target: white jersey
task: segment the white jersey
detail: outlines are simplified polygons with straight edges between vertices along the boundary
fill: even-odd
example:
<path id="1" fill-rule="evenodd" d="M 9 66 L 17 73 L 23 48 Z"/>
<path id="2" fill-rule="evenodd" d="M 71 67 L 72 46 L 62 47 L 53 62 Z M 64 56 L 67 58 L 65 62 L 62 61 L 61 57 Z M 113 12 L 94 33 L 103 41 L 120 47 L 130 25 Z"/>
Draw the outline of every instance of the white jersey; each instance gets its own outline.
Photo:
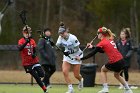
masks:
<path id="1" fill-rule="evenodd" d="M 65 48 L 65 52 L 71 50 L 71 49 L 74 50 L 74 48 L 80 45 L 80 43 L 76 36 L 71 34 L 69 34 L 69 38 L 66 40 L 60 36 L 59 37 L 57 41 L 56 45 L 61 45 Z M 78 60 L 75 60 L 75 57 L 80 55 L 82 52 L 80 48 L 79 49 L 78 51 L 74 53 L 69 55 L 71 58 L 74 58 L 74 60 L 70 60 L 70 58 L 64 55 L 63 57 L 63 61 L 67 61 L 71 63 L 72 64 L 76 64 L 82 63 L 78 61 L 78 63 L 76 61 Z M 82 54 L 81 57 L 83 56 Z"/>

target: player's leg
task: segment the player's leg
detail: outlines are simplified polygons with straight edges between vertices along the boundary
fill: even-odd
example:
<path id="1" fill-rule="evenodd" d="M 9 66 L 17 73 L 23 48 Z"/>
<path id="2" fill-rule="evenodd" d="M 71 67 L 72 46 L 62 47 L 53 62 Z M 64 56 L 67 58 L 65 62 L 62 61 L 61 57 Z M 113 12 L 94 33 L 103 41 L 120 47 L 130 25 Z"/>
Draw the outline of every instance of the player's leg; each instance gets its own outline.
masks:
<path id="1" fill-rule="evenodd" d="M 50 79 L 52 75 L 53 75 L 56 70 L 56 66 L 54 65 L 50 65 L 50 70 L 49 81 L 49 85 L 50 83 Z M 51 87 L 50 84 L 48 87 Z"/>
<path id="2" fill-rule="evenodd" d="M 120 83 L 119 89 L 123 89 L 124 88 L 122 84 Z M 124 77 L 123 76 L 123 74 L 124 72 L 123 70 L 120 74 L 120 76 Z"/>
<path id="3" fill-rule="evenodd" d="M 46 86 L 50 84 L 49 79 L 50 73 L 50 69 L 49 65 L 42 65 L 43 68 L 45 72 L 45 75 L 43 81 Z"/>
<path id="4" fill-rule="evenodd" d="M 128 82 L 129 78 L 129 76 L 128 71 L 129 67 L 125 67 L 124 70 L 124 74 L 126 82 Z"/>
<path id="5" fill-rule="evenodd" d="M 134 93 L 132 91 L 123 77 L 120 76 L 120 72 L 114 72 L 114 76 L 124 87 L 125 88 L 125 92 L 123 93 Z"/>
<path id="6" fill-rule="evenodd" d="M 54 65 L 50 65 L 50 76 L 48 77 L 51 77 L 53 75 L 56 70 L 56 66 Z"/>
<path id="7" fill-rule="evenodd" d="M 38 84 L 43 90 L 45 93 L 47 93 L 46 90 L 47 92 L 47 88 L 46 87 L 41 80 L 41 79 L 38 75 L 34 69 L 29 72 L 34 78 Z"/>
<path id="8" fill-rule="evenodd" d="M 46 65 L 44 68 L 45 72 L 45 76 L 43 81 L 45 82 L 46 81 L 47 88 L 51 88 L 50 81 L 50 79 L 53 74 L 56 70 L 56 69 L 55 65 Z"/>
<path id="9" fill-rule="evenodd" d="M 77 64 L 73 66 L 73 71 L 75 78 L 79 80 L 78 88 L 80 91 L 83 87 L 83 79 L 81 75 L 80 74 L 80 70 L 81 64 Z"/>
<path id="10" fill-rule="evenodd" d="M 107 72 L 109 71 L 105 66 L 104 64 L 101 69 L 101 78 L 103 85 L 103 89 L 97 93 L 108 93 L 109 92 L 108 88 L 107 77 Z"/>
<path id="11" fill-rule="evenodd" d="M 71 67 L 71 64 L 65 61 L 64 61 L 62 65 L 62 69 L 65 80 L 67 82 L 68 86 L 68 91 L 65 93 L 73 93 L 73 87 L 71 81 L 69 77 L 69 71 Z"/>
<path id="12" fill-rule="evenodd" d="M 44 76 L 44 72 L 41 66 L 38 66 L 33 69 L 37 72 L 37 73 L 39 77 L 43 78 Z"/>

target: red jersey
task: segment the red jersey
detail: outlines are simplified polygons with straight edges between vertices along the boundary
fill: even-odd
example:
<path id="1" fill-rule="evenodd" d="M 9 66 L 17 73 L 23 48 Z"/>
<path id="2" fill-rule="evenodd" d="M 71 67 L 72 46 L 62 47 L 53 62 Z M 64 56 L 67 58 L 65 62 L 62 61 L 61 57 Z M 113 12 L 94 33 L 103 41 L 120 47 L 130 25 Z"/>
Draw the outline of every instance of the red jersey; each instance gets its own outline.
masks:
<path id="1" fill-rule="evenodd" d="M 27 44 L 20 53 L 21 55 L 22 60 L 22 64 L 23 66 L 32 65 L 39 62 L 39 61 L 38 57 L 32 58 L 33 48 L 34 47 L 36 47 L 36 44 L 34 40 L 32 39 L 30 39 L 30 43 L 27 43 Z M 18 45 L 22 45 L 27 41 L 23 38 L 22 38 L 18 41 Z"/>
<path id="2" fill-rule="evenodd" d="M 109 40 L 105 38 L 103 38 L 97 45 L 97 47 L 101 47 L 107 55 L 109 60 L 109 63 L 114 63 L 122 59 L 123 57 L 119 51 L 118 50 L 116 45 L 113 40 Z"/>

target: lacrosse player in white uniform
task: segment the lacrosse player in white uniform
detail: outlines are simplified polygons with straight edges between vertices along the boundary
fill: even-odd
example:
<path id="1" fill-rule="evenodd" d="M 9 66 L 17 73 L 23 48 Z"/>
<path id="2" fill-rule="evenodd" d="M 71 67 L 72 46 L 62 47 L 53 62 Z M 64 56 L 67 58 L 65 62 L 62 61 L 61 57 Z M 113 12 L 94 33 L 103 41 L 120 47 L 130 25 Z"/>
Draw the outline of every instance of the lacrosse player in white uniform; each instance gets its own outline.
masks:
<path id="1" fill-rule="evenodd" d="M 58 31 L 59 36 L 57 41 L 56 46 L 60 47 L 64 47 L 65 49 L 63 53 L 64 53 L 63 58 L 62 70 L 64 75 L 65 81 L 67 82 L 68 86 L 68 91 L 65 93 L 74 93 L 74 90 L 72 85 L 71 80 L 69 76 L 69 72 L 72 65 L 73 67 L 73 69 L 74 77 L 79 80 L 78 90 L 79 89 L 80 91 L 83 87 L 83 79 L 81 75 L 80 74 L 80 68 L 82 61 L 79 61 L 75 59 L 76 57 L 77 56 L 81 54 L 82 53 L 81 58 L 83 55 L 83 54 L 81 50 L 79 47 L 80 43 L 75 35 L 70 34 L 69 32 L 68 34 L 68 29 L 63 25 L 65 24 L 61 24 Z"/>

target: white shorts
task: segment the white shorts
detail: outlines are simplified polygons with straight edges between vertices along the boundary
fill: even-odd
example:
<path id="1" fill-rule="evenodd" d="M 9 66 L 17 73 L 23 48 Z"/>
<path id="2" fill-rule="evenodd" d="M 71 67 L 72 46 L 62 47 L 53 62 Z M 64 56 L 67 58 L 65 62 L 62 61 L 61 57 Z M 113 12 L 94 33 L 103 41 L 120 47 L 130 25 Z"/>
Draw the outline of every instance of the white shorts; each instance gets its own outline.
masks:
<path id="1" fill-rule="evenodd" d="M 74 58 L 76 57 L 70 57 L 74 59 L 73 60 L 71 59 L 67 56 L 63 55 L 63 63 L 65 61 L 71 64 L 82 64 L 82 61 L 79 61 Z M 80 57 L 82 58 L 83 57 L 83 53 Z"/>

